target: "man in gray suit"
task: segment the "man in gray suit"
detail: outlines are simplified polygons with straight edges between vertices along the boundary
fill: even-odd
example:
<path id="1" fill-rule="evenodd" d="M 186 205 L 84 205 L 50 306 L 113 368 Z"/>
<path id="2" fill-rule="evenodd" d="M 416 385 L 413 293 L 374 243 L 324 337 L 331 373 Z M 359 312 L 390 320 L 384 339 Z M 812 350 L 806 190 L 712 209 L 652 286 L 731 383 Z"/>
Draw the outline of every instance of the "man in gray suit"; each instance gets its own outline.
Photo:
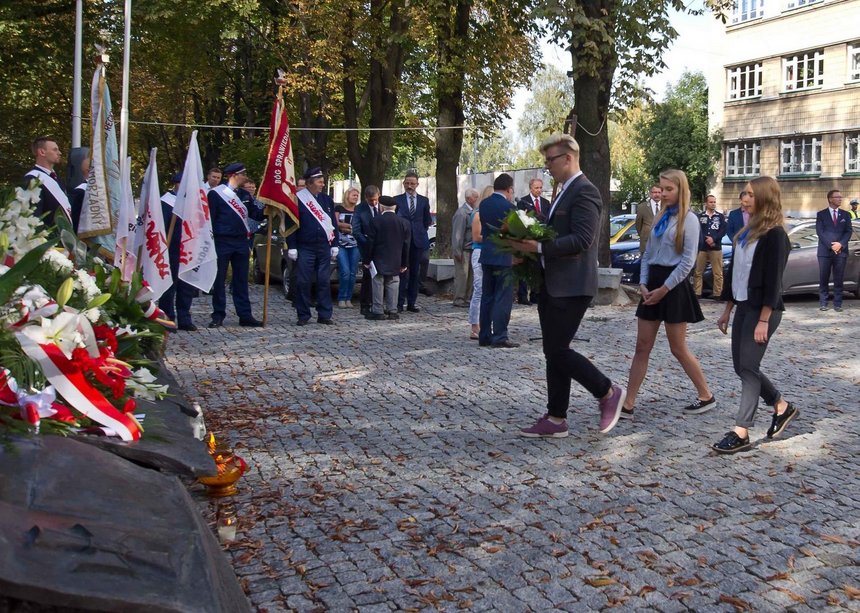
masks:
<path id="1" fill-rule="evenodd" d="M 586 358 L 570 347 L 581 321 L 597 290 L 598 280 L 598 233 L 601 223 L 602 200 L 599 191 L 583 174 L 579 166 L 579 145 L 570 135 L 555 134 L 544 141 L 540 148 L 545 158 L 546 167 L 559 186 L 558 194 L 549 210 L 547 224 L 555 230 L 557 237 L 546 241 L 511 241 L 517 251 L 541 253 L 545 283 L 540 293 L 538 311 L 542 334 L 543 350 L 547 365 L 547 413 L 531 427 L 521 430 L 522 435 L 528 437 L 564 437 L 568 435 L 566 419 L 569 402 L 571 380 L 575 380 L 589 391 L 598 401 L 601 433 L 609 432 L 617 423 L 626 394 L 624 388 L 614 384 Z"/>
<path id="2" fill-rule="evenodd" d="M 640 253 L 644 253 L 654 220 L 660 208 L 662 190 L 659 184 L 651 185 L 648 198 L 637 206 L 637 213 L 635 221 L 635 226 L 640 238 Z"/>
<path id="3" fill-rule="evenodd" d="M 471 225 L 471 215 L 480 195 L 477 190 L 470 188 L 465 191 L 465 202 L 454 214 L 452 220 L 451 253 L 454 260 L 454 272 L 453 307 L 468 307 L 471 298 L 472 280 L 471 260 L 472 248 Z"/>

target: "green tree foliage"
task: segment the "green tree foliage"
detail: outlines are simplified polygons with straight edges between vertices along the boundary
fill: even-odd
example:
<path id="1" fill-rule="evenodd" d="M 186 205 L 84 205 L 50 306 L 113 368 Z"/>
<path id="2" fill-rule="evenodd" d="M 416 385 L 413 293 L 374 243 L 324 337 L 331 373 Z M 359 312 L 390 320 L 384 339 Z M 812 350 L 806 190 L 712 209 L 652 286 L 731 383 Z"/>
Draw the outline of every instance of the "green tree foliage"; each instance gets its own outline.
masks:
<path id="1" fill-rule="evenodd" d="M 618 182 L 615 194 L 615 204 L 621 204 L 639 202 L 645 197 L 654 179 L 645 168 L 645 156 L 639 135 L 638 129 L 647 111 L 641 106 L 635 106 L 619 115 L 619 121 L 609 121 L 609 137 L 611 156 L 612 177 Z"/>
<path id="2" fill-rule="evenodd" d="M 541 71 L 537 73 L 531 83 L 531 97 L 525 105 L 523 113 L 518 122 L 518 129 L 523 139 L 526 150 L 521 161 L 530 166 L 540 166 L 544 162 L 538 150 L 540 143 L 550 134 L 564 131 L 564 122 L 574 104 L 573 82 L 565 73 L 553 66 L 545 65 Z"/>
<path id="3" fill-rule="evenodd" d="M 704 201 L 720 154 L 720 140 L 718 135 L 708 134 L 708 90 L 704 74 L 685 72 L 674 86 L 670 87 L 663 103 L 653 105 L 649 111 L 640 118 L 637 128 L 638 140 L 644 149 L 644 169 L 649 176 L 658 176 L 661 171 L 671 167 L 683 170 L 687 175 L 694 201 L 700 203 Z"/>

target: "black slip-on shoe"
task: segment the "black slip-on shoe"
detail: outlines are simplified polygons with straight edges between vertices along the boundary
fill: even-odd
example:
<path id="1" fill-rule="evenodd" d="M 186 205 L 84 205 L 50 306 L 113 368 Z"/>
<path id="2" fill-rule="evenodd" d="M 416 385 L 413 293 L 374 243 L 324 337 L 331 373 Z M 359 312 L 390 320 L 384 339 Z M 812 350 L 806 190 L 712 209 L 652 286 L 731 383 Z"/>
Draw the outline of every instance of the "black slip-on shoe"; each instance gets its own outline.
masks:
<path id="1" fill-rule="evenodd" d="M 196 331 L 198 330 L 197 326 L 192 323 L 183 323 L 178 325 L 178 330 L 187 331 Z"/>
<path id="2" fill-rule="evenodd" d="M 720 442 L 712 445 L 712 449 L 718 453 L 725 454 L 731 454 L 748 450 L 752 447 L 748 436 L 742 440 L 735 431 L 728 431 Z"/>
<path id="3" fill-rule="evenodd" d="M 223 319 L 214 319 L 208 324 L 208 328 L 213 329 L 211 328 L 216 328 L 224 326 L 223 325 Z"/>
<path id="4" fill-rule="evenodd" d="M 263 327 L 263 322 L 252 317 L 245 319 L 240 319 L 240 326 L 245 327 Z"/>
<path id="5" fill-rule="evenodd" d="M 771 439 L 780 435 L 794 418 L 799 414 L 799 410 L 789 402 L 785 411 L 781 414 L 774 413 L 772 419 L 772 423 L 767 432 L 767 438 Z"/>
<path id="6" fill-rule="evenodd" d="M 335 323 L 332 319 L 328 318 L 318 318 L 317 322 L 318 324 L 327 325 L 335 325 Z"/>

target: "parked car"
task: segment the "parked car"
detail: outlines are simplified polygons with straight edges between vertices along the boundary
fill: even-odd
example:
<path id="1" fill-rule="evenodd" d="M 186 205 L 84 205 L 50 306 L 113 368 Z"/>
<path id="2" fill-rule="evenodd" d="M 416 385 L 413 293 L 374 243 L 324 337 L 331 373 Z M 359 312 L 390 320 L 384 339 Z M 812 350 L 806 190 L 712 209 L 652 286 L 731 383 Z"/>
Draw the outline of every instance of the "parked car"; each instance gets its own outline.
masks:
<path id="1" fill-rule="evenodd" d="M 638 284 L 640 279 L 641 260 L 639 240 L 629 241 L 618 242 L 610 245 L 611 261 L 612 268 L 622 268 L 622 283 L 634 284 Z M 728 258 L 730 257 L 732 249 L 731 243 L 725 238 L 722 245 L 724 268 L 728 265 Z M 706 272 L 710 273 L 710 268 L 708 265 Z"/>
<path id="2" fill-rule="evenodd" d="M 792 246 L 783 276 L 783 295 L 817 293 L 819 274 L 817 255 L 818 238 L 815 219 L 787 219 L 786 227 L 789 239 Z M 856 296 L 860 295 L 860 220 L 853 220 L 853 235 L 850 240 L 844 277 L 844 290 L 853 292 Z M 731 244 L 726 236 L 724 240 L 724 271 L 727 272 L 732 250 Z M 709 267 L 703 275 L 703 289 L 710 293 L 712 285 L 712 272 Z M 728 254 L 725 246 L 728 242 Z"/>
<path id="3" fill-rule="evenodd" d="M 609 231 L 610 239 L 610 245 L 620 242 L 629 241 L 639 241 L 639 234 L 635 227 L 636 214 L 624 214 L 622 215 L 614 216 L 610 218 L 610 227 Z"/>
<path id="4" fill-rule="evenodd" d="M 288 248 L 285 238 L 278 233 L 278 228 L 273 228 L 271 248 L 270 273 L 270 282 L 281 283 L 283 294 L 288 300 L 292 300 L 291 290 L 295 280 L 294 268 L 295 263 L 287 257 Z M 254 236 L 252 255 L 252 271 L 254 282 L 258 284 L 263 284 L 265 279 L 266 246 L 267 239 L 264 228 Z M 333 293 L 339 282 L 338 271 L 336 261 L 333 257 L 330 281 Z M 356 279 L 357 286 L 362 282 L 363 274 L 363 267 L 359 266 Z"/>

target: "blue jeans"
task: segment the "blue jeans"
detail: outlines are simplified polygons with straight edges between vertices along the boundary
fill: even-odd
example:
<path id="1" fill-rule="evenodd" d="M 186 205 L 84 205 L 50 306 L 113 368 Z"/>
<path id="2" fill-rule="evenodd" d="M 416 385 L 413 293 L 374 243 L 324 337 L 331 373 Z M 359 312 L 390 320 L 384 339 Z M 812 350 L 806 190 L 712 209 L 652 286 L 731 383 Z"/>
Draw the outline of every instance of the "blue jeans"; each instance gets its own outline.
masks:
<path id="1" fill-rule="evenodd" d="M 497 344 L 508 340 L 508 326 L 511 314 L 513 297 L 513 284 L 506 278 L 505 273 L 511 269 L 507 266 L 498 266 L 482 264 L 482 291 L 480 307 L 480 315 L 479 344 Z"/>
<path id="2" fill-rule="evenodd" d="M 357 268 L 360 258 L 360 253 L 358 247 L 340 247 L 337 257 L 339 280 L 338 301 L 351 301 L 356 280 Z"/>

